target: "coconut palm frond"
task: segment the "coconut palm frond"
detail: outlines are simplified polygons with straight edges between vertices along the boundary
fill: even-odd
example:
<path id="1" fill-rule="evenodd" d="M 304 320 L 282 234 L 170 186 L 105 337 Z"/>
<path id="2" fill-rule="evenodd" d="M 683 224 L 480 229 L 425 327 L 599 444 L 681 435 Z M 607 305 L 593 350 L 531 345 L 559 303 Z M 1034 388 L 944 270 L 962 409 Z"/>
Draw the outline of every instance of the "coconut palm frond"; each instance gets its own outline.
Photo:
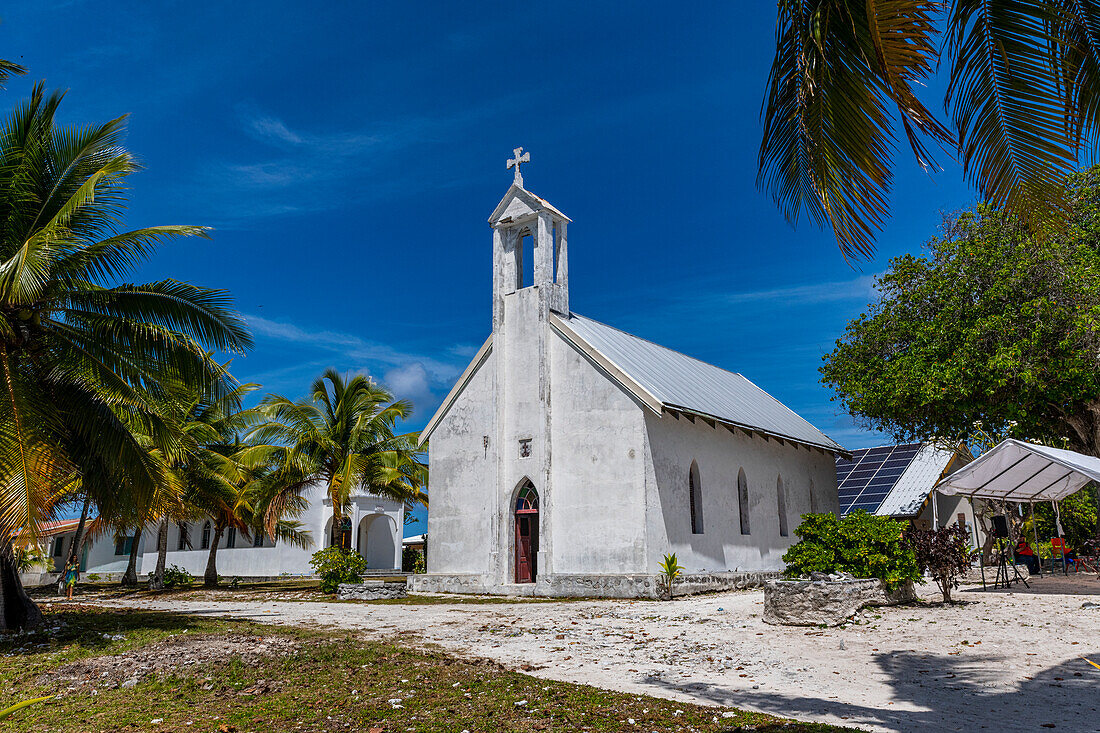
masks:
<path id="1" fill-rule="evenodd" d="M 1048 30 L 1054 17 L 1051 4 L 1043 0 L 1003 0 L 993 3 L 976 0 L 955 0 L 947 27 L 951 69 L 947 99 L 958 134 L 960 151 L 966 175 L 990 203 L 1007 209 L 1036 230 L 1065 209 L 1064 179 L 1076 166 L 1076 148 L 1066 124 L 1064 98 L 1051 58 L 1052 38 Z"/>

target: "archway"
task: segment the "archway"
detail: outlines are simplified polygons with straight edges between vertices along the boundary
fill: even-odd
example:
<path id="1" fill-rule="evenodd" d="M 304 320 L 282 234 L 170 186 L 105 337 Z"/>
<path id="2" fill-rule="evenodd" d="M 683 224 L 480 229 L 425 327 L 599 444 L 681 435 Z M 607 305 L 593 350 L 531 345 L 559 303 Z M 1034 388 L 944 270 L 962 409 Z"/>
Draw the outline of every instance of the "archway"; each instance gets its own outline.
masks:
<path id="1" fill-rule="evenodd" d="M 537 492 L 529 479 L 524 479 L 518 490 L 514 512 L 515 538 L 515 583 L 534 583 L 537 576 L 537 561 L 539 530 L 539 500 Z"/>
<path id="2" fill-rule="evenodd" d="M 369 569 L 395 569 L 397 565 L 397 546 L 395 534 L 396 525 L 391 518 L 383 514 L 372 514 L 363 518 L 360 522 L 358 533 L 358 551 L 366 560 Z"/>

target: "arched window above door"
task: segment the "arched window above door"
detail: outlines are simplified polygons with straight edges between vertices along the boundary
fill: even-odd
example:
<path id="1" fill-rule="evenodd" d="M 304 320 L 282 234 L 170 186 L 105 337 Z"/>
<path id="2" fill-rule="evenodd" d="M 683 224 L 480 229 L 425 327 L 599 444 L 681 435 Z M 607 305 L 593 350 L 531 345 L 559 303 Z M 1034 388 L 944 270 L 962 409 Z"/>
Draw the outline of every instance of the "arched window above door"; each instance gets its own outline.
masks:
<path id="1" fill-rule="evenodd" d="M 518 492 L 515 507 L 515 512 L 537 512 L 539 508 L 539 500 L 537 492 L 532 484 L 528 481 L 524 481 Z"/>

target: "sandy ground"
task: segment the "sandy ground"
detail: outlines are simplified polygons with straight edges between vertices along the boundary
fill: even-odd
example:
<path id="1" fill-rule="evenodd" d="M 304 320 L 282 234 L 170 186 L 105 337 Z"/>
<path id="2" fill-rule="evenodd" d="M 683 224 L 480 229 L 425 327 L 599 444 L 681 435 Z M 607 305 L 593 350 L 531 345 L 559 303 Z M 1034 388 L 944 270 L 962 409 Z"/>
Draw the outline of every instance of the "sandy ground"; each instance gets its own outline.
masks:
<path id="1" fill-rule="evenodd" d="M 1002 731 L 1100 731 L 1100 671 L 1081 657 L 1100 662 L 1100 580 L 1082 577 L 1034 579 L 1032 591 L 984 591 L 967 587 L 957 593 L 966 604 L 947 608 L 928 605 L 865 610 L 857 621 L 845 627 L 827 630 L 768 626 L 761 621 L 762 592 L 739 592 L 679 599 L 673 602 L 599 601 L 508 604 L 387 605 L 225 601 L 135 601 L 124 605 L 234 617 L 281 624 L 317 624 L 359 629 L 374 637 L 418 638 L 456 653 L 488 657 L 514 667 L 532 664 L 535 676 L 724 706 L 736 706 L 802 719 L 846 724 L 877 731 L 997 730 Z M 926 586 L 921 593 L 931 597 L 938 595 Z"/>

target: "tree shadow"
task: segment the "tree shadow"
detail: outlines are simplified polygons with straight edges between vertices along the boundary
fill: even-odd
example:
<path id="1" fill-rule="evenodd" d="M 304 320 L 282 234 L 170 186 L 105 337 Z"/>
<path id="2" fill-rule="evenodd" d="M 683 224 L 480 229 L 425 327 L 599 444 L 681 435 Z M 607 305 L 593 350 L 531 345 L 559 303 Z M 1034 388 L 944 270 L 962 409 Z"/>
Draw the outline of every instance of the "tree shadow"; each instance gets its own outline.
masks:
<path id="1" fill-rule="evenodd" d="M 898 709 L 893 705 L 878 708 L 810 695 L 794 696 L 759 690 L 736 690 L 709 683 L 677 684 L 652 677 L 645 682 L 681 693 L 687 692 L 716 704 L 743 707 L 781 716 L 808 719 L 830 716 L 845 725 L 872 725 L 879 729 L 899 732 L 958 730 L 1034 731 L 1047 727 L 1078 732 L 1100 730 L 1100 671 L 1080 658 L 1070 658 L 1057 665 L 1038 671 L 1021 682 L 998 679 L 1005 660 L 995 656 L 921 654 L 910 651 L 874 655 L 874 667 L 866 670 L 867 678 L 885 675 L 894 691 L 893 701 L 907 703 L 918 710 Z M 1100 647 L 1083 655 L 1097 661 L 1100 656 Z"/>
<path id="2" fill-rule="evenodd" d="M 1014 593 L 1040 595 L 1081 595 L 1100 596 L 1100 581 L 1095 573 L 1071 572 L 1065 575 L 1059 572 L 1053 574 L 1044 572 L 1043 576 L 1032 576 L 1026 579 L 1030 587 L 1026 587 L 1021 583 L 1012 584 L 1008 590 L 1002 587 L 996 588 L 992 587 L 993 577 L 989 575 L 985 589 L 980 585 L 966 586 L 955 591 L 955 595 L 964 594 L 972 595 L 979 594 L 999 594 Z"/>
<path id="3" fill-rule="evenodd" d="M 0 656 L 15 656 L 41 653 L 48 648 L 74 647 L 88 650 L 101 651 L 124 640 L 132 639 L 145 644 L 150 632 L 189 632 L 200 628 L 201 620 L 184 614 L 123 609 L 106 609 L 101 606 L 91 606 L 70 602 L 65 604 L 63 609 L 47 612 L 43 626 L 24 632 L 0 632 Z"/>

